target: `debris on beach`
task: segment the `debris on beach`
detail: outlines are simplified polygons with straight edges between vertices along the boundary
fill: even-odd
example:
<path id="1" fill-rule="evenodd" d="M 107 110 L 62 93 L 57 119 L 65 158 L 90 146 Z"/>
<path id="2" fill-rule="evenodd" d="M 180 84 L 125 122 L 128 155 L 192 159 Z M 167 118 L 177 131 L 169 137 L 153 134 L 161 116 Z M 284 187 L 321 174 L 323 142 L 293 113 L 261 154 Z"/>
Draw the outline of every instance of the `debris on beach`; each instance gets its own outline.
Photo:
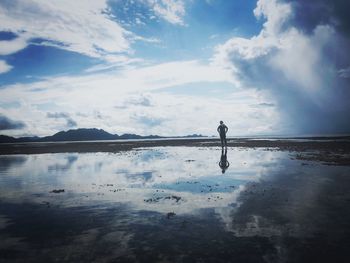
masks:
<path id="1" fill-rule="evenodd" d="M 41 202 L 45 205 L 49 208 L 50 208 L 50 202 L 46 201 Z"/>
<path id="2" fill-rule="evenodd" d="M 158 201 L 165 200 L 176 200 L 176 203 L 178 203 L 182 198 L 178 196 L 173 195 L 171 196 L 166 196 L 149 198 L 150 199 L 144 199 L 144 202 L 151 203 L 160 202 Z"/>
<path id="3" fill-rule="evenodd" d="M 51 193 L 61 193 L 66 191 L 63 189 L 55 189 L 50 192 Z"/>
<path id="4" fill-rule="evenodd" d="M 109 190 L 110 192 L 114 192 L 125 191 L 125 189 L 117 188 L 119 189 Z"/>
<path id="5" fill-rule="evenodd" d="M 167 215 L 167 219 L 171 219 L 170 218 L 175 216 L 177 214 L 174 212 L 171 212 L 167 213 L 166 217 Z"/>

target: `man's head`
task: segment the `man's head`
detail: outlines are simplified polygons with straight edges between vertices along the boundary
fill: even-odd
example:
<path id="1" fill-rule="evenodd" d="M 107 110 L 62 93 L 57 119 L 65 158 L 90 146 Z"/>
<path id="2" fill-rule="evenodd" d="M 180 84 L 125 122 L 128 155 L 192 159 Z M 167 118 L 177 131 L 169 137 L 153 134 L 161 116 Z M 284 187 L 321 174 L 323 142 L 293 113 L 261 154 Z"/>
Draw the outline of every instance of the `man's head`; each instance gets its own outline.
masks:
<path id="1" fill-rule="evenodd" d="M 220 124 L 223 124 L 223 121 L 221 119 Z"/>

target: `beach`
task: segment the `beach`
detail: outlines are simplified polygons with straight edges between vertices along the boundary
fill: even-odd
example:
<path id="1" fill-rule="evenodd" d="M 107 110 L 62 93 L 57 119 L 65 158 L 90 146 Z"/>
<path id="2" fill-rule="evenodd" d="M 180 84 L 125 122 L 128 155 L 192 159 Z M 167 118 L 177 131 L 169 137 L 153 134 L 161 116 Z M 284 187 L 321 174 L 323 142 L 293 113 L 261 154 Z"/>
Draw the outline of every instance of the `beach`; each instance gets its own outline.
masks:
<path id="1" fill-rule="evenodd" d="M 216 138 L 176 139 L 136 140 L 100 141 L 64 142 L 46 142 L 24 143 L 8 143 L 0 144 L 0 155 L 17 154 L 32 154 L 55 153 L 82 153 L 105 152 L 114 153 L 124 151 L 128 151 L 139 148 L 160 147 L 172 147 L 176 146 L 191 147 L 221 147 L 220 140 Z M 301 159 L 322 161 L 328 163 L 332 163 L 340 165 L 350 165 L 350 137 L 311 137 L 309 138 L 276 138 L 272 139 L 264 138 L 236 138 L 228 139 L 227 143 L 227 147 L 251 148 L 265 148 L 268 150 L 285 151 L 294 152 L 297 158 Z"/>
<path id="2" fill-rule="evenodd" d="M 50 262 L 55 261 L 78 262 L 347 262 L 349 257 L 348 246 L 350 239 L 350 143 L 348 138 L 329 138 L 253 139 L 249 138 L 229 139 L 227 150 L 221 148 L 220 141 L 215 138 L 163 140 L 0 144 L 0 262 Z"/>

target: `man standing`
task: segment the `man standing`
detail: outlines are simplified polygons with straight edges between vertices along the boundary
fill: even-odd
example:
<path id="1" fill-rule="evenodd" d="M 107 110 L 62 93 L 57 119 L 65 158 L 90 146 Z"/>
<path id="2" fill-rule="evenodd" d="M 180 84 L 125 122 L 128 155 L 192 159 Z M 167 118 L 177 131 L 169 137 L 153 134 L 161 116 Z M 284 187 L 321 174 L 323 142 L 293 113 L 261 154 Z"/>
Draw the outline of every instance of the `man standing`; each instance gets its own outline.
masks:
<path id="1" fill-rule="evenodd" d="M 224 121 L 220 121 L 220 125 L 218 126 L 217 130 L 220 136 L 222 148 L 224 147 L 224 143 L 225 144 L 225 148 L 226 146 L 227 148 L 226 132 L 227 134 L 228 128 L 223 122 Z"/>

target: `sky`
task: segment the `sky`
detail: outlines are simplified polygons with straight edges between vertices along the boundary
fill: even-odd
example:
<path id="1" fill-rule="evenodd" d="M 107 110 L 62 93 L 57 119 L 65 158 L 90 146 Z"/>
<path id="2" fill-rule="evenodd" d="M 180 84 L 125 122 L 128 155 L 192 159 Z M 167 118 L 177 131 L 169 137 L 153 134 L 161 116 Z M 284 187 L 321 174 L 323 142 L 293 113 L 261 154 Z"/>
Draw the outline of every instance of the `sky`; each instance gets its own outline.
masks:
<path id="1" fill-rule="evenodd" d="M 15 136 L 42 136 L 51 135 L 59 131 L 80 128 L 100 128 L 114 134 L 133 133 L 143 135 L 175 136 L 192 134 L 215 135 L 220 119 L 229 127 L 229 136 L 274 135 L 322 135 L 350 133 L 350 19 L 347 13 L 350 8 L 350 2 L 345 0 L 326 1 L 322 0 L 103 0 L 56 1 L 35 0 L 0 0 L 0 134 Z"/>

